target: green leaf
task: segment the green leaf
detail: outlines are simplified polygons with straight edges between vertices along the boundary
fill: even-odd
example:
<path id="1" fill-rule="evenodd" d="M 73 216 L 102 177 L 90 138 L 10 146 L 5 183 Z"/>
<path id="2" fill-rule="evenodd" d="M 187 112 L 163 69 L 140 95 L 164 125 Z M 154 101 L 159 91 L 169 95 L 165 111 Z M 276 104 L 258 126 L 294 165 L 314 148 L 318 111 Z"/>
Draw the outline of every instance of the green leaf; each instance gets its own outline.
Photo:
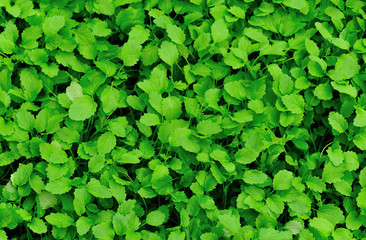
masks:
<path id="1" fill-rule="evenodd" d="M 229 32 L 226 22 L 222 19 L 221 18 L 217 20 L 211 25 L 211 34 L 212 38 L 215 43 L 224 41 L 225 40 L 230 37 Z"/>
<path id="2" fill-rule="evenodd" d="M 331 27 L 328 23 L 329 22 L 319 23 L 321 22 L 317 22 L 314 24 L 316 28 L 319 32 L 326 40 L 331 41 L 333 39 L 332 34 L 333 29 Z"/>
<path id="3" fill-rule="evenodd" d="M 365 110 L 361 108 L 356 106 L 355 108 L 356 112 L 356 117 L 354 119 L 353 124 L 357 127 L 365 127 L 366 125 L 366 110 Z"/>
<path id="4" fill-rule="evenodd" d="M 108 124 L 108 130 L 110 130 L 115 136 L 122 137 L 126 137 L 126 129 L 128 125 L 128 121 L 127 121 L 126 117 L 119 117 L 112 119 Z"/>
<path id="5" fill-rule="evenodd" d="M 17 27 L 12 21 L 8 21 L 6 25 L 5 24 L 5 28 L 0 35 L 0 50 L 6 53 L 7 54 L 12 54 L 16 47 L 15 42 L 18 38 L 19 35 Z M 41 36 L 37 36 L 38 38 Z M 37 43 L 36 46 L 34 47 L 37 47 Z"/>
<path id="6" fill-rule="evenodd" d="M 64 128 L 58 130 L 55 134 L 56 136 L 64 142 L 69 143 L 74 143 L 79 142 L 80 136 L 79 132 L 75 130 L 66 127 L 62 127 Z M 66 155 L 65 157 L 67 157 Z"/>
<path id="7" fill-rule="evenodd" d="M 334 163 L 328 162 L 324 165 L 322 176 L 322 178 L 325 182 L 330 183 L 339 182 L 340 180 L 344 175 L 344 173 L 346 169 L 341 165 L 337 167 L 332 164 Z"/>
<path id="8" fill-rule="evenodd" d="M 345 196 L 351 196 L 352 192 L 352 187 L 350 183 L 345 180 L 341 179 L 343 180 L 334 183 L 334 186 L 336 190 L 340 193 Z"/>
<path id="9" fill-rule="evenodd" d="M 287 37 L 292 35 L 297 32 L 305 26 L 293 11 L 290 15 L 281 8 L 277 8 L 273 14 L 264 14 L 266 16 L 254 16 L 249 19 L 249 23 L 252 25 L 261 27 L 262 28 L 273 32 L 282 34 L 282 35 Z M 271 13 L 274 11 L 269 11 Z"/>
<path id="10" fill-rule="evenodd" d="M 117 65 L 114 63 L 110 61 L 95 61 L 94 63 L 101 71 L 105 73 L 106 77 L 110 77 L 114 75 L 117 71 Z"/>
<path id="11" fill-rule="evenodd" d="M 39 149 L 41 157 L 47 161 L 58 164 L 66 163 L 68 161 L 68 157 L 65 151 L 64 151 L 54 144 L 52 144 L 44 143 L 44 142 L 39 145 Z"/>
<path id="12" fill-rule="evenodd" d="M 151 72 L 150 78 L 142 82 L 137 82 L 138 87 L 145 91 L 146 93 L 151 94 L 155 92 L 155 93 L 160 94 L 164 93 L 168 88 L 169 86 L 169 82 L 166 76 L 167 76 L 167 69 L 162 65 L 157 65 Z"/>
<path id="13" fill-rule="evenodd" d="M 17 209 L 15 210 L 16 214 L 20 217 L 21 220 L 27 221 L 31 221 L 32 217 L 32 215 L 28 212 L 22 208 Z"/>
<path id="14" fill-rule="evenodd" d="M 165 221 L 166 215 L 162 212 L 158 210 L 157 210 L 150 212 L 146 217 L 146 223 L 152 226 L 160 226 Z"/>
<path id="15" fill-rule="evenodd" d="M 340 133 L 342 133 L 346 131 L 348 127 L 348 124 L 345 118 L 340 114 L 336 112 L 330 112 L 329 115 L 328 120 L 333 129 Z"/>
<path id="16" fill-rule="evenodd" d="M 140 163 L 140 159 L 134 154 L 130 153 L 124 153 L 126 154 L 122 154 L 118 160 L 117 159 L 118 163 L 125 164 L 136 164 Z"/>
<path id="17" fill-rule="evenodd" d="M 317 230 L 322 236 L 326 237 L 330 235 L 334 228 L 334 225 L 326 219 L 322 218 L 314 218 L 309 221 L 309 226 Z"/>
<path id="18" fill-rule="evenodd" d="M 303 113 L 304 111 L 305 104 L 304 99 L 301 95 L 297 94 L 289 94 L 291 95 L 286 95 L 281 97 L 282 100 L 287 109 L 291 112 L 297 114 Z"/>
<path id="19" fill-rule="evenodd" d="M 315 240 L 315 239 L 312 233 L 311 233 L 309 229 L 304 229 L 306 228 L 302 229 L 299 235 L 300 236 L 299 239 L 302 240 Z"/>
<path id="20" fill-rule="evenodd" d="M 108 23 L 105 21 L 97 21 L 94 25 L 92 29 L 92 33 L 96 36 L 101 37 L 105 37 L 111 34 L 112 30 L 108 28 Z"/>
<path id="21" fill-rule="evenodd" d="M 360 171 L 359 176 L 359 182 L 361 186 L 361 187 L 365 188 L 366 186 L 366 168 L 364 168 Z"/>
<path id="22" fill-rule="evenodd" d="M 181 146 L 183 148 L 187 151 L 195 153 L 197 153 L 200 151 L 201 147 L 198 140 L 193 136 L 191 130 L 186 128 L 178 128 L 173 131 L 173 133 L 169 137 L 169 141 L 172 145 L 177 147 Z"/>
<path id="23" fill-rule="evenodd" d="M 46 190 L 51 193 L 56 194 L 63 194 L 71 190 L 71 180 L 64 177 L 62 177 L 54 181 L 52 181 L 46 184 L 45 189 Z"/>
<path id="24" fill-rule="evenodd" d="M 92 222 L 89 218 L 82 216 L 76 222 L 76 228 L 79 235 L 84 235 L 89 231 L 92 226 Z"/>
<path id="25" fill-rule="evenodd" d="M 216 122 L 211 121 L 213 120 L 207 119 L 209 120 L 204 120 L 199 122 L 197 125 L 197 129 L 198 133 L 199 133 L 205 136 L 211 136 L 215 134 L 220 133 L 222 130 L 220 124 Z"/>
<path id="26" fill-rule="evenodd" d="M 350 230 L 343 228 L 337 228 L 332 234 L 334 240 L 350 240 L 354 239 L 353 236 L 352 232 Z"/>
<path id="27" fill-rule="evenodd" d="M 185 40 L 185 34 L 183 30 L 179 27 L 175 25 L 168 24 L 166 29 L 168 36 L 174 43 L 179 44 L 183 44 Z"/>
<path id="28" fill-rule="evenodd" d="M 69 111 L 69 115 L 70 119 L 77 121 L 82 121 L 87 119 L 91 117 L 95 114 L 97 107 L 97 105 L 91 97 L 86 95 L 84 96 L 78 97 L 71 105 Z"/>
<path id="29" fill-rule="evenodd" d="M 358 148 L 362 150 L 366 150 L 366 127 L 362 127 L 364 128 L 361 128 L 360 132 L 358 132 L 355 136 L 353 140 L 353 142 Z"/>
<path id="30" fill-rule="evenodd" d="M 252 100 L 248 102 L 248 108 L 252 110 L 257 114 L 261 114 L 265 111 L 265 107 L 262 101 L 258 100 Z"/>
<path id="31" fill-rule="evenodd" d="M 333 97 L 332 90 L 331 86 L 327 83 L 323 83 L 325 84 L 320 84 L 315 88 L 314 93 L 314 94 L 318 99 L 323 100 L 331 100 Z"/>
<path id="32" fill-rule="evenodd" d="M 261 228 L 259 231 L 259 239 L 264 240 L 288 240 L 293 239 L 292 235 L 290 232 L 286 231 L 279 231 L 272 228 Z"/>
<path id="33" fill-rule="evenodd" d="M 216 233 L 208 232 L 204 233 L 200 236 L 200 238 L 202 240 L 218 240 L 219 238 Z"/>
<path id="34" fill-rule="evenodd" d="M 298 221 L 294 220 L 287 222 L 285 226 L 286 230 L 287 230 L 293 234 L 294 235 L 296 235 L 300 233 L 302 229 L 304 229 L 303 225 Z"/>
<path id="35" fill-rule="evenodd" d="M 358 90 L 352 85 L 346 83 L 348 82 L 333 82 L 335 81 L 331 82 L 332 87 L 336 90 L 342 93 L 344 93 L 348 95 L 354 97 L 352 98 L 356 98 L 358 94 Z"/>
<path id="36" fill-rule="evenodd" d="M 330 17 L 333 23 L 339 31 L 343 29 L 343 22 L 341 21 L 345 16 L 342 11 L 336 8 L 330 6 L 325 9 L 325 13 Z"/>
<path id="37" fill-rule="evenodd" d="M 94 46 L 93 44 L 96 40 L 94 36 L 90 30 L 86 25 L 82 24 L 80 25 L 79 25 L 75 32 L 75 40 L 78 45 L 79 45 L 79 51 L 83 56 L 83 52 L 85 53 L 84 51 L 91 53 L 93 56 L 95 51 L 96 50 L 92 47 Z M 81 51 L 80 52 L 81 48 L 80 47 L 86 47 L 86 49 L 84 49 Z"/>
<path id="38" fill-rule="evenodd" d="M 353 78 L 359 71 L 360 69 L 360 65 L 358 64 L 358 60 L 357 56 L 354 52 L 350 52 L 352 53 L 343 54 L 337 58 L 337 61 L 335 65 L 335 69 L 330 71 L 329 71 L 328 75 L 331 79 L 336 80 L 341 80 Z"/>
<path id="39" fill-rule="evenodd" d="M 141 25 L 137 25 L 133 27 L 132 27 L 130 32 L 129 33 L 129 41 L 134 42 L 140 44 L 142 44 L 146 42 L 149 38 L 150 34 L 150 30 L 145 28 Z"/>
<path id="40" fill-rule="evenodd" d="M 204 34 L 200 34 L 194 42 L 193 47 L 198 51 L 202 51 L 209 47 L 209 44 L 211 40 L 210 33 L 202 33 Z"/>
<path id="41" fill-rule="evenodd" d="M 66 94 L 68 97 L 72 102 L 76 99 L 84 95 L 82 91 L 82 86 L 78 83 L 73 81 L 73 82 L 69 83 L 71 84 L 66 88 Z"/>
<path id="42" fill-rule="evenodd" d="M 309 59 L 310 59 L 307 66 L 308 69 L 310 74 L 316 77 L 320 77 L 319 78 L 324 76 L 326 72 L 327 64 L 324 60 L 319 58 L 319 57 L 314 56 L 310 56 Z"/>
<path id="43" fill-rule="evenodd" d="M 86 186 L 88 192 L 92 195 L 98 198 L 111 198 L 112 196 L 109 188 L 108 188 L 100 183 L 97 179 L 93 178 L 91 178 L 89 182 Z"/>
<path id="44" fill-rule="evenodd" d="M 348 171 L 354 171 L 358 169 L 359 167 L 359 161 L 358 156 L 355 152 L 351 151 L 348 151 L 343 153 L 345 162 L 345 166 Z"/>
<path id="45" fill-rule="evenodd" d="M 178 50 L 175 44 L 171 42 L 167 41 L 163 41 L 158 51 L 159 57 L 166 63 L 171 66 L 173 66 L 173 64 L 177 62 L 179 54 Z"/>
<path id="46" fill-rule="evenodd" d="M 213 150 L 210 154 L 210 157 L 217 161 L 221 162 L 221 163 L 230 161 L 230 158 L 227 152 L 219 149 L 217 149 Z"/>
<path id="47" fill-rule="evenodd" d="M 113 225 L 114 229 L 117 234 L 117 235 L 122 236 L 126 234 L 127 232 L 131 232 L 136 231 L 139 227 L 141 223 L 138 217 L 134 212 L 130 212 L 129 214 L 123 215 L 117 212 L 113 217 Z"/>
<path id="48" fill-rule="evenodd" d="M 116 146 L 117 140 L 115 136 L 110 132 L 106 132 L 99 137 L 97 141 L 97 148 L 99 153 L 101 154 L 105 154 L 110 153 L 115 146 Z"/>
<path id="49" fill-rule="evenodd" d="M 43 83 L 42 82 L 38 77 L 37 71 L 33 68 L 27 68 L 20 71 L 20 80 L 21 86 L 24 91 L 24 95 L 28 101 L 33 101 L 37 96 L 39 94 L 43 87 Z"/>
<path id="50" fill-rule="evenodd" d="M 237 151 L 235 155 L 235 160 L 240 163 L 243 164 L 249 164 L 255 161 L 259 155 L 259 154 L 256 150 L 249 148 L 242 148 Z"/>
<path id="51" fill-rule="evenodd" d="M 120 101 L 120 92 L 115 88 L 111 86 L 108 86 L 102 91 L 100 101 L 101 99 L 103 111 L 107 114 L 109 114 L 113 112 L 118 108 Z"/>
<path id="52" fill-rule="evenodd" d="M 66 228 L 72 225 L 74 225 L 74 221 L 70 216 L 65 213 L 52 213 L 46 216 L 45 217 L 46 221 L 52 225 L 61 228 Z"/>
<path id="53" fill-rule="evenodd" d="M 279 89 L 281 93 L 281 94 L 286 95 L 291 93 L 293 88 L 294 82 L 293 84 L 292 78 L 285 74 L 283 74 L 281 78 L 279 80 Z"/>
<path id="54" fill-rule="evenodd" d="M 78 72 L 87 72 L 90 68 L 90 66 L 86 64 L 81 62 L 73 53 L 68 53 L 60 51 L 55 55 L 56 62 L 66 67 L 69 67 L 74 70 Z M 59 41 L 57 38 L 56 41 Z"/>
<path id="55" fill-rule="evenodd" d="M 224 84 L 224 88 L 227 93 L 231 96 L 239 100 L 244 100 L 246 97 L 246 90 L 242 82 L 240 81 L 232 81 Z"/>
<path id="56" fill-rule="evenodd" d="M 333 164 L 334 166 L 338 166 L 342 164 L 344 160 L 344 156 L 342 151 L 339 145 L 340 144 L 334 144 L 329 148 L 327 149 L 327 153 L 330 160 Z"/>
<path id="57" fill-rule="evenodd" d="M 262 171 L 256 170 L 249 170 L 245 172 L 243 178 L 244 181 L 249 184 L 262 184 L 266 182 L 268 178 L 268 176 L 264 173 Z"/>
<path id="58" fill-rule="evenodd" d="M 205 92 L 204 96 L 205 102 L 209 105 L 207 106 L 211 107 L 215 109 L 217 109 L 219 108 L 217 103 L 220 99 L 221 95 L 222 94 L 220 89 L 216 88 L 212 88 L 210 89 L 209 89 Z"/>
<path id="59" fill-rule="evenodd" d="M 88 164 L 88 168 L 90 172 L 95 173 L 99 172 L 100 171 L 104 168 L 105 164 L 105 160 L 106 162 L 104 155 L 100 154 L 95 156 L 94 156 L 89 160 Z"/>
<path id="60" fill-rule="evenodd" d="M 115 236 L 115 233 L 110 223 L 102 222 L 104 223 L 100 223 L 92 227 L 92 231 L 94 235 L 97 239 L 106 240 L 113 240 Z"/>
<path id="61" fill-rule="evenodd" d="M 21 186 L 25 185 L 28 182 L 33 170 L 33 164 L 31 163 L 29 163 L 25 165 L 20 163 L 18 168 L 15 172 L 11 174 L 10 179 L 13 185 L 16 186 Z"/>
<path id="62" fill-rule="evenodd" d="M 142 52 L 142 47 L 138 42 L 132 41 L 127 41 L 122 47 L 119 56 L 122 59 L 125 66 L 134 66 L 139 60 Z"/>
<path id="63" fill-rule="evenodd" d="M 218 216 L 219 222 L 219 223 L 223 225 L 225 229 L 227 229 L 231 235 L 235 235 L 239 233 L 241 226 L 240 222 L 240 218 L 239 216 L 235 216 L 231 214 L 222 214 Z"/>
<path id="64" fill-rule="evenodd" d="M 179 117 L 182 113 L 181 104 L 182 104 L 181 100 L 177 97 L 173 96 L 169 96 L 169 97 L 163 99 L 162 102 L 162 114 L 167 120 L 171 120 L 179 118 Z"/>
<path id="65" fill-rule="evenodd" d="M 76 188 L 74 192 L 74 198 L 73 203 L 75 212 L 80 216 L 86 211 L 86 204 L 91 201 L 90 200 L 91 196 L 90 195 L 85 188 Z"/>
<path id="66" fill-rule="evenodd" d="M 249 28 L 245 28 L 244 33 L 246 36 L 258 42 L 266 42 L 268 41 L 268 37 L 267 36 L 263 34 L 262 30 L 260 29 L 248 27 Z M 235 5 L 234 7 L 236 7 Z"/>
<path id="67" fill-rule="evenodd" d="M 129 95 L 126 99 L 126 101 L 130 107 L 131 106 L 134 109 L 139 111 L 143 111 L 144 110 L 146 106 L 142 100 L 142 99 L 134 95 Z"/>
<path id="68" fill-rule="evenodd" d="M 342 224 L 345 222 L 345 218 L 341 209 L 338 207 L 332 204 L 326 204 L 328 205 L 324 205 L 320 206 L 317 212 L 319 218 L 327 219 L 329 222 L 335 225 L 336 224 Z"/>
<path id="69" fill-rule="evenodd" d="M 326 190 L 326 186 L 324 182 L 318 177 L 310 177 L 306 182 L 307 185 L 309 189 L 316 192 L 320 192 L 320 193 L 325 191 Z"/>
<path id="70" fill-rule="evenodd" d="M 360 215 L 354 210 L 353 210 L 347 215 L 346 220 L 346 224 L 347 228 L 352 229 L 350 230 L 355 230 L 359 229 L 362 225 L 362 224 L 366 219 L 364 215 Z"/>
<path id="71" fill-rule="evenodd" d="M 273 212 L 277 214 L 282 214 L 284 210 L 284 204 L 279 195 L 272 195 L 272 196 L 266 199 L 266 204 L 272 212 Z"/>
<path id="72" fill-rule="evenodd" d="M 68 164 L 62 164 L 64 165 L 59 164 L 55 164 L 49 163 L 46 169 L 47 173 L 47 176 L 51 182 L 52 182 L 58 179 L 62 176 L 64 176 L 68 173 L 69 169 L 68 168 Z"/>
<path id="73" fill-rule="evenodd" d="M 333 38 L 329 41 L 339 48 L 345 50 L 349 50 L 350 46 L 350 43 L 347 41 L 341 38 Z"/>
<path id="74" fill-rule="evenodd" d="M 168 240 L 184 240 L 186 239 L 186 235 L 185 232 L 177 231 L 173 231 L 175 232 L 171 232 L 168 237 Z M 201 238 L 202 240 L 202 236 L 201 234 Z"/>
<path id="75" fill-rule="evenodd" d="M 27 224 L 27 227 L 35 233 L 39 234 L 43 234 L 47 232 L 47 227 L 44 221 L 38 218 L 33 218 L 31 222 Z"/>
<path id="76" fill-rule="evenodd" d="M 276 190 L 285 190 L 289 189 L 292 185 L 292 181 L 294 178 L 293 173 L 287 170 L 281 170 L 274 176 L 273 183 L 273 188 Z"/>
<path id="77" fill-rule="evenodd" d="M 307 0 L 283 0 L 282 2 L 285 6 L 299 10 L 301 13 L 306 14 L 309 12 L 309 6 Z"/>
<path id="78" fill-rule="evenodd" d="M 311 56 L 315 56 L 318 57 L 320 53 L 320 51 L 318 47 L 315 42 L 307 38 L 306 40 L 305 38 L 305 45 L 306 49 Z"/>
<path id="79" fill-rule="evenodd" d="M 160 120 L 158 116 L 159 115 L 157 115 L 153 113 L 145 113 L 142 117 L 141 115 L 140 122 L 146 125 L 147 126 L 155 126 L 160 124 Z"/>
<path id="80" fill-rule="evenodd" d="M 151 65 L 157 61 L 158 61 L 158 48 L 157 46 L 150 43 L 151 44 L 149 44 L 143 48 L 141 56 L 141 60 L 144 65 L 147 66 Z"/>
<path id="81" fill-rule="evenodd" d="M 47 53 L 45 49 L 34 49 L 30 51 L 28 55 L 33 63 L 36 65 L 41 65 L 48 62 L 48 57 Z"/>
<path id="82" fill-rule="evenodd" d="M 45 185 L 42 179 L 39 175 L 35 174 L 33 174 L 30 176 L 29 183 L 30 185 L 33 190 L 38 194 L 42 193 L 41 192 L 45 187 Z"/>
<path id="83" fill-rule="evenodd" d="M 44 191 L 38 195 L 38 197 L 39 203 L 43 210 L 54 207 L 58 202 L 56 196 L 54 194 Z"/>
<path id="84" fill-rule="evenodd" d="M 233 116 L 231 117 L 232 119 L 233 120 L 239 123 L 244 123 L 253 121 L 253 116 L 251 112 L 247 110 L 242 110 L 235 112 Z"/>
<path id="85" fill-rule="evenodd" d="M 152 175 L 151 181 L 153 189 L 155 189 L 157 193 L 161 194 L 166 195 L 173 192 L 172 182 L 172 178 L 169 174 L 169 169 L 166 167 L 162 165 L 158 165 L 160 166 L 156 166 Z"/>
<path id="86" fill-rule="evenodd" d="M 47 17 L 44 21 L 42 25 L 42 29 L 46 36 L 47 35 L 56 34 L 57 32 L 65 26 L 65 20 L 64 16 L 56 15 L 55 16 L 49 17 Z"/>

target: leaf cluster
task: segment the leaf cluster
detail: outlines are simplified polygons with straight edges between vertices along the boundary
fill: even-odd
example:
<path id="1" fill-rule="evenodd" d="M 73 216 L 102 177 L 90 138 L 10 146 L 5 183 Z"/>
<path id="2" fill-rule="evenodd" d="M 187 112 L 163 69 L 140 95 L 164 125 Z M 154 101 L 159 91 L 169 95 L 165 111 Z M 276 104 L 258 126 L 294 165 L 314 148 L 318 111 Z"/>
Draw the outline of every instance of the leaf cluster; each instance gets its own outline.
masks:
<path id="1" fill-rule="evenodd" d="M 129 239 L 207 240 L 226 239 L 298 240 L 319 239 L 366 239 L 366 74 L 365 70 L 366 52 L 366 3 L 362 0 L 147 0 L 1 0 L 0 5 L 0 239 Z"/>

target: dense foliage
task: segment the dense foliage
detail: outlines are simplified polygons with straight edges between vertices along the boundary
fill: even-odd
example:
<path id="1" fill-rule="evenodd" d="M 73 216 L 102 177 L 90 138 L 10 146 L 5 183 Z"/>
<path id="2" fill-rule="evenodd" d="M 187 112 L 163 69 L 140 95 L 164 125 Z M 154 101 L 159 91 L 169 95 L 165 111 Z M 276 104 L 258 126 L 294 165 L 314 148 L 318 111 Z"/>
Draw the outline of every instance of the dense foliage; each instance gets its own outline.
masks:
<path id="1" fill-rule="evenodd" d="M 165 239 L 174 240 L 259 239 L 264 240 L 309 239 L 366 239 L 366 94 L 366 37 L 366 2 L 361 0 L 147 0 L 0 0 L 0 239 Z"/>

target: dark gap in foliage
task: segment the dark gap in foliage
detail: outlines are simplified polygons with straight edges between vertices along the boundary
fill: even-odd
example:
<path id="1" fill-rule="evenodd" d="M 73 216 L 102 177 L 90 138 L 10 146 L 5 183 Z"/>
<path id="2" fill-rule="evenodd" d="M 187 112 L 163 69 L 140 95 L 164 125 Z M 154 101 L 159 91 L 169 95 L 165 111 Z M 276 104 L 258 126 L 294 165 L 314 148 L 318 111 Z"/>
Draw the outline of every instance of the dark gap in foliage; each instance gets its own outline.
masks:
<path id="1" fill-rule="evenodd" d="M 221 55 L 219 54 L 216 54 L 212 55 L 210 59 L 216 62 L 220 62 L 221 58 Z"/>
<path id="2" fill-rule="evenodd" d="M 248 55 L 248 60 L 251 61 L 255 59 L 259 56 L 259 52 L 257 51 L 255 51 L 251 53 Z"/>
<path id="3" fill-rule="evenodd" d="M 10 177 L 13 172 L 13 170 L 17 168 L 18 166 L 18 164 L 13 164 L 10 166 L 8 166 L 1 168 L 0 173 L 0 180 L 2 183 L 2 184 L 6 185 L 7 183 L 10 179 Z"/>
<path id="4" fill-rule="evenodd" d="M 20 240 L 23 240 L 30 239 L 30 237 L 34 239 L 37 239 L 37 235 L 33 233 L 27 229 L 26 229 L 27 227 L 23 224 L 21 224 L 16 227 L 17 228 L 12 229 L 8 229 L 6 232 L 8 237 L 15 237 Z"/>
<path id="5" fill-rule="evenodd" d="M 69 86 L 65 84 L 59 84 L 55 86 L 57 90 L 57 92 L 66 92 L 66 88 Z"/>
<path id="6" fill-rule="evenodd" d="M 91 20 L 93 18 L 98 18 L 103 21 L 107 21 L 109 18 L 109 16 L 107 15 L 95 13 L 94 12 L 91 16 Z"/>
<path id="7" fill-rule="evenodd" d="M 164 38 L 165 34 L 166 34 L 164 30 L 159 28 L 156 28 L 154 31 L 154 35 L 159 39 L 160 39 Z"/>
<path id="8" fill-rule="evenodd" d="M 59 71 L 62 71 L 69 72 L 69 68 L 63 65 L 59 65 Z"/>
<path id="9" fill-rule="evenodd" d="M 40 6 L 38 2 L 37 1 L 33 1 L 33 8 L 36 9 L 40 9 Z"/>
<path id="10" fill-rule="evenodd" d="M 121 33 L 115 32 L 106 40 L 111 44 L 114 45 L 122 46 L 125 43 L 120 40 L 124 39 L 120 37 Z"/>

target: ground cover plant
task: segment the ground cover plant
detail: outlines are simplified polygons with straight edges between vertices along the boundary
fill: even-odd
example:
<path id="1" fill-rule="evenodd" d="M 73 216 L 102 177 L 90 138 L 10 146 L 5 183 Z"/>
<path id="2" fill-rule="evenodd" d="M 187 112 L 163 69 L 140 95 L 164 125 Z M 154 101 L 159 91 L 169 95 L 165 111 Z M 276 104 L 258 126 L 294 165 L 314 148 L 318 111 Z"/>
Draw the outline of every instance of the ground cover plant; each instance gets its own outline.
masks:
<path id="1" fill-rule="evenodd" d="M 366 76 L 365 72 L 366 48 L 366 2 L 362 0 L 145 0 L 1 0 L 0 8 L 0 239 L 157 239 L 180 240 L 252 239 L 273 240 L 366 239 L 366 175 L 365 160 L 366 140 Z"/>

